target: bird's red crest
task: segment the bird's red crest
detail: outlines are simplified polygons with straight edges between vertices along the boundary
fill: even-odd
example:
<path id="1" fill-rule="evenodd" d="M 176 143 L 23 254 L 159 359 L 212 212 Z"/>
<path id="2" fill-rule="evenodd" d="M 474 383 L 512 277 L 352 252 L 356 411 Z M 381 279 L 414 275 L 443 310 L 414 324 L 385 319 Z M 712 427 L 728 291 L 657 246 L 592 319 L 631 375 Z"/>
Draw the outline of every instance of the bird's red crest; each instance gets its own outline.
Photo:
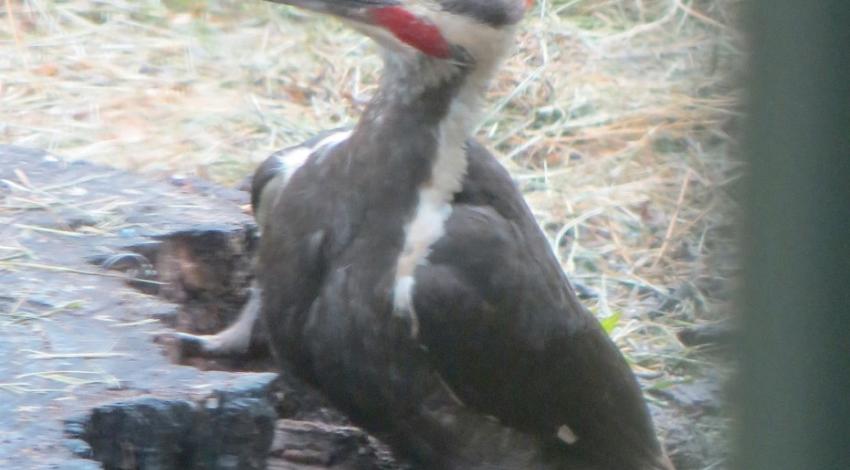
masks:
<path id="1" fill-rule="evenodd" d="M 401 41 L 419 50 L 427 55 L 439 58 L 448 58 L 451 54 L 449 45 L 437 26 L 401 7 L 391 6 L 372 9 L 370 13 L 375 23 L 385 28 Z"/>

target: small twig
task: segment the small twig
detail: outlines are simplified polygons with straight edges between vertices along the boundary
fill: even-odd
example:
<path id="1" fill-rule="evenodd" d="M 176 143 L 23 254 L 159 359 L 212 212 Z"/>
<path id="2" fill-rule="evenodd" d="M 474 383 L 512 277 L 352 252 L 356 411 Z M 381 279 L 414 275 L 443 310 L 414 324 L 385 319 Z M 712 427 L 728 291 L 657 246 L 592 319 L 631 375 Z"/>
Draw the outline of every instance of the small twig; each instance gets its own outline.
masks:
<path id="1" fill-rule="evenodd" d="M 41 192 L 47 192 L 58 189 L 62 189 L 67 187 L 80 185 L 80 184 L 100 179 L 112 177 L 116 176 L 116 172 L 112 171 L 112 172 L 90 175 L 89 175 L 73 180 L 46 186 L 40 189 Z"/>
<path id="2" fill-rule="evenodd" d="M 552 241 L 552 248 L 555 253 L 558 254 L 561 242 L 568 232 L 574 228 L 576 228 L 591 218 L 596 216 L 604 212 L 604 208 L 596 208 L 578 216 L 562 226 L 556 234 Z"/>
<path id="3" fill-rule="evenodd" d="M 619 34 L 613 34 L 604 38 L 604 41 L 609 42 L 615 42 L 633 38 L 634 37 L 648 32 L 661 27 L 672 19 L 675 15 L 679 7 L 679 0 L 672 0 L 669 8 L 661 18 L 649 23 L 643 23 Z"/>
<path id="4" fill-rule="evenodd" d="M 667 229 L 665 236 L 656 258 L 650 268 L 653 269 L 657 266 L 663 257 L 675 230 L 676 223 L 686 195 L 691 177 L 691 169 L 687 171 L 678 196 L 676 206 Z"/>
<path id="5" fill-rule="evenodd" d="M 9 261 L 11 262 L 0 262 L 0 266 L 8 266 L 38 269 L 57 272 L 65 272 L 77 274 L 115 278 L 127 281 L 157 285 L 168 285 L 165 282 L 129 277 L 123 275 L 105 272 L 101 272 L 89 271 L 61 266 L 53 266 L 36 263 Z"/>
<path id="6" fill-rule="evenodd" d="M 8 17 L 9 26 L 17 48 L 18 49 L 22 59 L 26 63 L 26 58 L 22 41 L 20 34 L 12 7 L 11 0 L 4 0 L 5 6 L 7 11 Z"/>
<path id="7" fill-rule="evenodd" d="M 0 390 L 5 390 L 12 393 L 19 395 L 27 392 L 29 384 L 24 382 L 6 382 L 4 383 L 0 383 Z"/>
<path id="8" fill-rule="evenodd" d="M 21 351 L 31 353 L 30 358 L 33 359 L 70 359 L 74 358 L 93 359 L 119 357 L 126 357 L 131 355 L 127 353 L 113 352 L 95 352 L 73 353 L 48 353 L 40 351 L 26 349 Z"/>
<path id="9" fill-rule="evenodd" d="M 146 319 L 133 322 L 122 323 L 110 325 L 109 326 L 113 328 L 121 328 L 146 325 L 153 323 L 159 323 L 161 320 L 153 319 Z"/>
<path id="10" fill-rule="evenodd" d="M 728 26 L 708 16 L 689 5 L 685 5 L 681 0 L 674 0 L 678 7 L 688 15 L 693 17 L 705 23 L 725 30 L 728 29 Z"/>
<path id="11" fill-rule="evenodd" d="M 20 308 L 27 298 L 27 296 L 22 296 L 13 308 L 9 312 L 2 314 L 12 318 L 13 323 L 20 323 L 29 320 L 49 320 L 49 317 L 55 314 L 63 311 L 77 308 L 82 305 L 83 301 L 79 300 L 74 300 L 50 309 L 41 313 L 34 313 L 21 310 Z"/>
<path id="12" fill-rule="evenodd" d="M 72 237 L 83 237 L 87 235 L 77 232 L 63 230 L 59 229 L 55 229 L 46 227 L 24 224 L 14 224 L 15 227 L 34 231 L 54 234 Z"/>
<path id="13" fill-rule="evenodd" d="M 65 390 L 50 390 L 53 391 L 68 391 L 83 385 L 100 384 L 120 385 L 120 381 L 116 377 L 104 372 L 70 370 L 61 370 L 57 371 L 44 371 L 22 374 L 15 377 L 17 379 L 32 377 L 36 377 L 68 385 Z M 74 375 L 91 376 L 99 376 L 94 379 L 86 379 L 72 376 Z M 46 391 L 44 390 L 28 390 L 31 391 Z"/>

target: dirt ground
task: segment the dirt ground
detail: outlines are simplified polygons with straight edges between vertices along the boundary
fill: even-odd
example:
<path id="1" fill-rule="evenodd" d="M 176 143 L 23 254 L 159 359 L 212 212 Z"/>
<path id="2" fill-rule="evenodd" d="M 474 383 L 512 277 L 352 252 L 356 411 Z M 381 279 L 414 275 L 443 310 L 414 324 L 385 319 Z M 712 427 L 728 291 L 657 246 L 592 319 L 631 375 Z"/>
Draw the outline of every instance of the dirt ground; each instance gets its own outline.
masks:
<path id="1" fill-rule="evenodd" d="M 691 427 L 669 431 L 668 440 L 693 445 L 700 456 L 682 468 L 726 468 L 729 412 L 723 404 L 731 365 L 718 345 L 685 345 L 677 332 L 721 326 L 728 317 L 737 269 L 733 224 L 737 209 L 731 194 L 742 169 L 733 157 L 739 98 L 736 83 L 743 54 L 736 24 L 740 0 L 539 0 L 522 25 L 517 45 L 494 84 L 478 135 L 513 173 L 571 278 L 585 295 L 583 301 L 601 318 L 629 358 L 657 415 L 688 416 Z M 380 65 L 372 44 L 334 22 L 263 2 L 180 0 L 154 1 L 6 0 L 0 7 L 0 142 L 45 149 L 70 158 L 90 160 L 168 180 L 196 176 L 234 185 L 272 150 L 300 141 L 317 130 L 353 123 L 374 89 Z"/>

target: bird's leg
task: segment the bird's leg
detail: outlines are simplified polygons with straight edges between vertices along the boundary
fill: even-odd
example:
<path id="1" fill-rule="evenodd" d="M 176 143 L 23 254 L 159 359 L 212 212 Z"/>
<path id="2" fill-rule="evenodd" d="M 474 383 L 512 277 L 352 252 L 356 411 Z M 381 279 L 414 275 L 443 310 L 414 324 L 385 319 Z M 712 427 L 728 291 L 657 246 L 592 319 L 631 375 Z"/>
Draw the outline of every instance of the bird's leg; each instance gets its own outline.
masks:
<path id="1" fill-rule="evenodd" d="M 175 345 L 181 357 L 191 356 L 212 357 L 244 355 L 249 351 L 254 335 L 255 326 L 258 320 L 261 306 L 261 289 L 254 283 L 249 290 L 249 297 L 236 321 L 226 329 L 214 335 L 197 335 L 180 332 L 173 332 L 161 334 L 156 338 L 156 342 L 169 343 Z"/>

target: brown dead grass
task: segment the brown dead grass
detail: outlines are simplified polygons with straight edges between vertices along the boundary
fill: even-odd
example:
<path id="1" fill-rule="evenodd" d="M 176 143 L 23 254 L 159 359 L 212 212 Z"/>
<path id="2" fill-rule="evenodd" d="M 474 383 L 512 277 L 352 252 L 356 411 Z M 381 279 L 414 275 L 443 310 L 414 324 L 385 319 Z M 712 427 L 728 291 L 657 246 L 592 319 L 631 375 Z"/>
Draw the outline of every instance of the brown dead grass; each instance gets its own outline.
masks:
<path id="1" fill-rule="evenodd" d="M 740 173 L 737 163 L 729 157 L 739 102 L 734 81 L 741 56 L 735 22 L 740 0 L 540 0 L 524 23 L 516 48 L 495 83 L 480 135 L 515 175 L 571 277 L 597 294 L 586 302 L 601 317 L 621 316 L 613 335 L 649 386 L 659 388 L 711 374 L 723 365 L 703 351 L 685 348 L 674 336 L 678 327 L 723 320 L 736 265 L 731 241 L 735 205 L 727 192 Z M 272 150 L 300 141 L 317 130 L 354 122 L 373 91 L 380 64 L 369 42 L 333 22 L 262 2 L 175 0 L 163 3 L 151 0 L 6 0 L 0 15 L 0 142 L 45 148 L 58 154 L 159 175 L 190 173 L 228 183 L 241 179 Z M 719 434 L 720 421 L 707 424 L 706 434 Z"/>

